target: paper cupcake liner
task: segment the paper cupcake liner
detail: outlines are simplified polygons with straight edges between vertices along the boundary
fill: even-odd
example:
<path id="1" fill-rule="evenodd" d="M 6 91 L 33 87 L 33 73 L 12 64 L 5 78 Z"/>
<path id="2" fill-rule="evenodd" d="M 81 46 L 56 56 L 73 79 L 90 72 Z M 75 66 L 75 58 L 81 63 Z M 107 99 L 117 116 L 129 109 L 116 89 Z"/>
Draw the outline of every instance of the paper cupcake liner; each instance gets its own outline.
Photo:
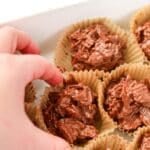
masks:
<path id="1" fill-rule="evenodd" d="M 34 87 L 32 83 L 30 83 L 26 86 L 25 93 L 25 102 L 33 102 L 35 99 L 35 91 Z"/>
<path id="2" fill-rule="evenodd" d="M 133 43 L 132 43 L 136 48 L 138 51 L 142 51 L 143 52 L 138 43 L 136 39 L 136 37 L 134 33 L 138 26 L 149 20 L 150 20 L 150 5 L 147 5 L 143 7 L 136 12 L 131 19 L 130 24 L 130 32 L 132 33 L 132 37 Z M 144 53 L 143 53 L 145 57 L 146 61 L 146 63 L 150 64 L 150 61 L 148 61 Z"/>
<path id="3" fill-rule="evenodd" d="M 99 18 L 95 19 L 90 19 L 74 24 L 67 28 L 60 38 L 57 44 L 55 54 L 55 64 L 61 68 L 63 68 L 67 71 L 72 71 L 73 69 L 73 67 L 71 63 L 71 57 L 70 46 L 68 37 L 71 33 L 79 28 L 85 28 L 93 24 L 98 23 L 102 23 L 113 33 L 117 34 L 122 40 L 126 41 L 127 45 L 127 47 L 128 48 L 124 49 L 124 62 L 127 63 L 142 63 L 144 62 L 143 53 L 135 48 L 136 47 L 132 46 L 132 42 L 130 40 L 130 34 L 126 32 L 117 25 L 107 18 Z"/>
<path id="4" fill-rule="evenodd" d="M 70 74 L 72 74 L 77 82 L 81 82 L 86 85 L 90 87 L 94 92 L 98 93 L 98 88 L 99 82 L 100 82 L 92 71 L 88 72 L 89 71 L 83 71 L 85 72 L 79 71 L 81 72 L 67 72 L 64 74 L 66 77 Z M 100 118 L 97 123 L 98 124 L 97 129 L 99 130 L 99 134 L 102 135 L 104 135 L 108 133 L 113 132 L 116 127 L 116 126 L 113 121 L 112 121 L 108 115 L 104 110 L 99 103 L 99 98 L 98 101 L 98 105 L 100 116 Z M 42 115 L 42 110 L 46 105 L 48 98 L 48 94 L 50 90 L 50 88 L 47 88 L 45 91 L 44 95 L 41 98 L 41 100 L 39 104 L 36 109 L 35 117 L 37 126 L 47 132 L 49 132 L 44 121 L 43 114 Z M 89 142 L 88 141 L 85 145 L 79 146 L 73 146 L 73 148 L 80 148 L 82 149 L 86 144 L 87 146 Z M 93 140 L 88 140 L 91 141 Z"/>
<path id="5" fill-rule="evenodd" d="M 85 150 L 126 150 L 127 142 L 126 140 L 125 140 L 121 137 L 117 135 L 107 135 L 105 136 L 99 136 L 95 141 L 91 142 L 88 146 L 84 147 Z"/>
<path id="6" fill-rule="evenodd" d="M 115 80 L 120 79 L 121 76 L 128 74 L 134 79 L 137 80 L 146 79 L 144 78 L 149 78 L 150 76 L 150 66 L 141 64 L 126 64 L 124 65 L 123 65 L 119 67 L 115 70 L 112 71 L 109 76 L 105 80 L 102 85 L 99 86 L 99 99 L 102 106 L 103 106 L 105 98 L 104 99 L 104 94 L 106 89 L 110 82 Z M 121 131 L 129 134 L 130 135 L 134 134 L 132 133 L 134 132 L 127 133 L 129 132 L 122 131 L 124 130 L 118 129 Z M 114 121 L 117 125 L 118 123 Z"/>
<path id="7" fill-rule="evenodd" d="M 104 80 L 105 82 L 105 79 L 109 76 L 109 72 L 99 71 L 100 70 L 95 70 L 94 72 L 98 79 L 103 82 Z"/>
<path id="8" fill-rule="evenodd" d="M 144 23 L 146 21 L 150 19 L 150 5 L 147 5 L 143 7 L 136 12 L 135 13 L 131 19 L 130 24 L 130 30 L 133 34 L 134 33 L 136 28 L 140 25 Z"/>
<path id="9" fill-rule="evenodd" d="M 136 40 L 132 33 L 128 33 L 128 40 L 127 47 L 128 47 L 126 51 L 126 54 L 124 58 L 125 58 L 125 63 L 131 64 L 134 63 L 140 63 L 142 64 L 147 63 L 147 58 L 145 56 L 144 52 L 135 44 L 132 43 L 136 43 Z"/>
<path id="10" fill-rule="evenodd" d="M 32 102 L 25 102 L 25 111 L 30 120 L 35 124 L 35 112 L 36 108 L 34 103 Z"/>
<path id="11" fill-rule="evenodd" d="M 140 145 L 140 141 L 142 137 L 145 133 L 150 132 L 150 126 L 147 127 L 139 128 L 139 130 L 135 133 L 133 141 L 131 142 L 127 148 L 127 150 L 139 150 L 139 145 L 140 147 L 139 143 Z"/>
<path id="12" fill-rule="evenodd" d="M 47 102 L 49 98 L 48 97 L 50 90 L 51 89 L 47 87 L 44 92 L 44 93 L 41 97 L 40 102 L 37 104 L 35 114 L 34 113 L 35 118 L 35 122 L 37 126 L 38 127 L 47 132 L 49 132 L 47 127 L 44 121 L 42 110 L 42 109 L 46 107 Z"/>

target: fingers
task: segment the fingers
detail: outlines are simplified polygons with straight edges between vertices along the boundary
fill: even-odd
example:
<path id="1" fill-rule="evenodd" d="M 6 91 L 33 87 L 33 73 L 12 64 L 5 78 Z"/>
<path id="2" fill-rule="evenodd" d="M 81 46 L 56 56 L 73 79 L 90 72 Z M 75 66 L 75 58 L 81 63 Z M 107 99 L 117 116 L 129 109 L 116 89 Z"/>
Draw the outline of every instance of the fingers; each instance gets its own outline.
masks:
<path id="1" fill-rule="evenodd" d="M 46 150 L 71 150 L 71 149 L 68 143 L 64 140 L 51 134 L 47 134 L 47 133 L 42 131 L 42 130 L 37 129 L 36 134 L 36 141 L 35 145 L 36 145 L 35 149 L 39 150 L 43 150 L 41 149 Z"/>
<path id="2" fill-rule="evenodd" d="M 17 50 L 19 50 L 23 53 L 39 54 L 40 52 L 39 48 L 37 46 L 25 32 L 18 30 L 12 27 L 4 27 L 0 29 L 0 52 L 9 53 L 13 53 Z"/>
<path id="3" fill-rule="evenodd" d="M 61 83 L 63 79 L 62 75 L 58 69 L 52 65 L 45 59 L 41 56 L 37 55 L 21 55 L 23 56 L 18 56 L 19 63 L 22 63 L 18 66 L 20 66 L 20 69 L 18 70 L 22 70 L 21 74 L 24 74 L 23 79 L 26 83 L 25 84 L 29 83 L 31 81 L 36 79 L 40 79 L 44 80 L 53 85 Z"/>

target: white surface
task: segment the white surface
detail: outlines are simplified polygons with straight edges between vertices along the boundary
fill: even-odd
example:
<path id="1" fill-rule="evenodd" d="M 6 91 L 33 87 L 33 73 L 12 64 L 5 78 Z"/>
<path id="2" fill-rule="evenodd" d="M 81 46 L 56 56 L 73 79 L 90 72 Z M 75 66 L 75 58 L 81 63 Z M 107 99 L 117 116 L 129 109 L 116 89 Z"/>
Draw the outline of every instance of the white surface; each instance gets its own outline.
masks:
<path id="1" fill-rule="evenodd" d="M 134 11 L 140 7 L 141 7 L 147 3 L 150 3 L 150 0 L 91 0 L 87 3 L 84 3 L 60 9 L 58 9 L 50 11 L 31 17 L 12 22 L 11 22 L 7 24 L 21 29 L 30 34 L 33 39 L 40 45 L 42 51 L 42 55 L 44 55 L 48 60 L 52 62 L 53 58 L 51 51 L 55 49 L 56 43 L 58 38 L 60 34 L 64 29 L 66 27 L 72 23 L 73 23 L 80 20 L 93 17 L 99 17 L 104 16 L 109 17 L 111 18 L 122 26 L 122 27 L 127 28 L 129 21 L 130 18 Z"/>
<path id="2" fill-rule="evenodd" d="M 66 6 L 67 6 L 81 2 L 86 1 L 84 0 L 0 0 L 0 23 L 12 20 L 17 19 L 24 17 L 33 15 L 34 14 L 41 13 L 41 12 L 53 9 L 60 8 Z"/>
<path id="3" fill-rule="evenodd" d="M 115 21 L 116 21 L 123 27 L 127 27 L 128 23 L 129 20 L 134 11 L 140 7 L 141 7 L 147 3 L 150 3 L 150 0 L 98 0 L 91 0 L 87 3 L 84 3 L 75 5 L 70 7 L 63 8 L 50 11 L 31 17 L 23 19 L 8 23 L 8 24 L 21 29 L 30 34 L 33 39 L 39 44 L 45 56 L 49 57 L 51 55 L 47 55 L 47 52 L 48 53 L 55 48 L 57 39 L 60 34 L 60 32 L 64 30 L 64 28 L 70 24 L 83 19 L 94 17 L 106 16 L 111 18 Z"/>

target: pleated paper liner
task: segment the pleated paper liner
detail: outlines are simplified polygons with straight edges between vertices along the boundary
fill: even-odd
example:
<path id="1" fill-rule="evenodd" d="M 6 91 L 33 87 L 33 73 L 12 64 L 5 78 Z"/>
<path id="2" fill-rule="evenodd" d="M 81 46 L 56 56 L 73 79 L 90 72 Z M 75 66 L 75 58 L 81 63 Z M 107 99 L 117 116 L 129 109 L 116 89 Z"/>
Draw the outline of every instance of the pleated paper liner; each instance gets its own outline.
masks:
<path id="1" fill-rule="evenodd" d="M 99 86 L 99 95 L 100 105 L 104 105 L 105 96 L 104 95 L 105 91 L 107 88 L 107 86 L 112 82 L 110 81 L 114 81 L 118 79 L 118 80 L 124 75 L 130 74 L 128 75 L 132 76 L 130 77 L 136 80 L 141 80 L 146 78 L 150 78 L 150 66 L 141 64 L 127 64 L 123 65 L 119 67 L 115 70 L 114 69 L 103 83 L 102 86 Z M 133 134 L 133 132 L 129 132 L 129 133 L 122 130 L 118 128 L 119 130 L 128 134 L 131 135 Z M 118 123 L 114 121 L 116 124 Z"/>
<path id="2" fill-rule="evenodd" d="M 66 77 L 70 75 L 69 74 L 73 75 L 73 76 L 77 82 L 81 82 L 86 85 L 90 87 L 95 93 L 98 93 L 98 86 L 100 83 L 98 82 L 100 82 L 92 71 L 88 72 L 89 71 L 83 71 L 85 72 L 79 71 L 81 72 L 66 72 L 65 75 Z M 102 135 L 104 135 L 108 133 L 113 132 L 116 127 L 115 123 L 112 121 L 108 115 L 104 110 L 99 103 L 99 98 L 98 101 L 98 105 L 100 116 L 100 117 L 97 123 L 97 129 L 99 130 L 99 134 Z M 44 94 L 41 98 L 39 105 L 37 105 L 35 116 L 35 120 L 38 127 L 46 131 L 47 132 L 49 132 L 45 123 L 44 120 L 42 112 L 42 110 L 45 106 L 46 108 L 46 104 L 48 100 L 48 97 L 49 91 L 52 89 L 48 88 L 47 88 Z M 74 150 L 75 149 L 84 148 L 85 145 L 88 145 L 89 142 L 93 140 L 90 140 L 83 145 L 73 145 Z"/>
<path id="3" fill-rule="evenodd" d="M 36 110 L 35 103 L 33 102 L 25 102 L 25 111 L 30 120 L 35 124 L 35 108 Z"/>
<path id="4" fill-rule="evenodd" d="M 30 83 L 26 86 L 25 93 L 25 102 L 33 102 L 35 99 L 35 90 L 33 84 L 34 83 Z"/>
<path id="5" fill-rule="evenodd" d="M 130 30 L 133 34 L 134 33 L 138 26 L 142 24 L 150 19 L 150 4 L 148 5 L 147 5 L 143 7 L 136 11 L 134 15 L 132 17 L 130 23 Z"/>
<path id="6" fill-rule="evenodd" d="M 133 46 L 132 45 L 132 41 L 130 41 L 130 34 L 125 31 L 118 26 L 109 19 L 107 18 L 99 18 L 95 19 L 90 19 L 82 21 L 72 25 L 66 29 L 58 41 L 56 48 L 55 55 L 55 64 L 61 68 L 63 68 L 67 71 L 72 71 L 73 69 L 73 67 L 71 61 L 72 57 L 71 59 L 70 45 L 68 37 L 71 33 L 80 28 L 85 28 L 93 24 L 101 23 L 105 25 L 110 31 L 110 32 L 118 35 L 121 39 L 127 43 L 127 47 L 128 48 L 124 49 L 124 62 L 127 63 L 143 63 L 144 61 L 144 54 Z"/>
<path id="7" fill-rule="evenodd" d="M 118 135 L 106 135 L 104 136 L 100 136 L 95 140 L 89 144 L 90 145 L 84 147 L 85 150 L 126 150 L 127 145 L 127 141 L 123 139 L 123 138 Z"/>
<path id="8" fill-rule="evenodd" d="M 127 150 L 139 150 L 139 146 L 141 145 L 139 145 L 142 138 L 145 133 L 149 132 L 150 134 L 150 126 L 147 127 L 139 128 L 137 132 L 135 134 L 133 140 L 129 145 L 127 148 Z"/>
<path id="9" fill-rule="evenodd" d="M 47 87 L 45 90 L 43 95 L 41 96 L 40 101 L 36 106 L 35 115 L 34 113 L 35 118 L 35 122 L 37 126 L 38 127 L 47 132 L 49 132 L 47 127 L 44 121 L 43 112 L 42 114 L 42 109 L 46 107 L 47 102 L 49 98 L 48 95 L 49 97 L 49 91 L 50 93 L 51 89 Z"/>
<path id="10" fill-rule="evenodd" d="M 131 19 L 130 24 L 130 30 L 132 34 L 133 42 L 134 40 L 133 45 L 135 45 L 135 47 L 141 51 L 142 51 L 142 50 L 139 45 L 136 39 L 135 33 L 134 35 L 136 28 L 137 30 L 137 27 L 141 25 L 145 22 L 149 20 L 150 20 L 150 4 L 148 5 L 147 5 L 143 7 L 136 12 L 135 13 Z M 150 61 L 147 60 L 146 55 L 145 57 L 147 61 L 146 61 L 149 65 L 150 63 Z"/>
<path id="11" fill-rule="evenodd" d="M 109 72 L 105 72 L 102 70 L 103 71 L 97 70 L 94 71 L 94 72 L 98 79 L 103 82 L 104 80 L 105 82 L 105 79 L 109 76 Z"/>

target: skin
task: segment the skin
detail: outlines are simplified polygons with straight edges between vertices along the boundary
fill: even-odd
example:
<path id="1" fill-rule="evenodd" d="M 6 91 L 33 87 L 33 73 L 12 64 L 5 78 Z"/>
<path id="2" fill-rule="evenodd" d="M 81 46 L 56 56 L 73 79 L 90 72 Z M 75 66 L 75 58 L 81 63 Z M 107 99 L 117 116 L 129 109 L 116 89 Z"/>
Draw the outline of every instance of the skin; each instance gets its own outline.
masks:
<path id="1" fill-rule="evenodd" d="M 23 32 L 11 27 L 5 27 L 0 29 L 0 90 L 0 149 L 7 150 L 66 150 L 70 149 L 69 144 L 62 139 L 58 137 L 48 134 L 34 126 L 30 121 L 26 115 L 24 109 L 24 100 L 25 88 L 27 84 L 31 81 L 35 79 L 40 79 L 44 80 L 50 84 L 54 85 L 58 84 L 62 82 L 62 76 L 60 72 L 46 60 L 41 56 L 39 55 L 40 51 L 36 45 L 27 34 Z M 16 50 L 20 50 L 24 55 L 20 55 L 14 54 Z"/>

